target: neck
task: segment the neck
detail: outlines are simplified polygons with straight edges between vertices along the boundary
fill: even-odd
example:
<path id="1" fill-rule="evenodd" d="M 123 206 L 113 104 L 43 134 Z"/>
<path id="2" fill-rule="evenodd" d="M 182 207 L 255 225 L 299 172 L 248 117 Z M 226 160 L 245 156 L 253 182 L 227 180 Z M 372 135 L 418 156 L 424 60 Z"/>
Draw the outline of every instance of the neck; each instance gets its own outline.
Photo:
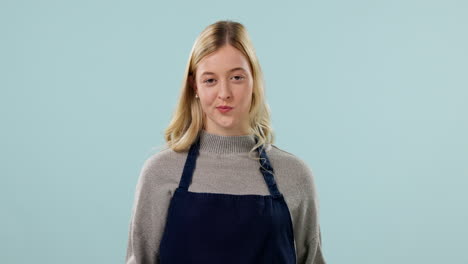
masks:
<path id="1" fill-rule="evenodd" d="M 255 139 L 253 134 L 242 135 L 230 136 L 221 135 L 210 133 L 203 129 L 200 132 L 200 152 L 208 152 L 220 154 L 244 153 L 248 152 L 252 149 L 255 144 Z"/>

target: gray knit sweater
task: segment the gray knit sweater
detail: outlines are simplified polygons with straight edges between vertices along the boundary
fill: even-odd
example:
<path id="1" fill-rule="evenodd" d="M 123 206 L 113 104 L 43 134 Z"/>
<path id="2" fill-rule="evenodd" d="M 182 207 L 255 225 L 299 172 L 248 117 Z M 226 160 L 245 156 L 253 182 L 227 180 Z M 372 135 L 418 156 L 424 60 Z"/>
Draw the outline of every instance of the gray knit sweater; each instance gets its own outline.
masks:
<path id="1" fill-rule="evenodd" d="M 139 176 L 135 191 L 132 213 L 130 222 L 126 256 L 126 264 L 152 264 L 157 262 L 158 249 L 165 225 L 167 212 L 173 192 L 178 186 L 188 152 L 177 153 L 170 148 L 166 148 L 150 156 L 144 163 Z M 209 192 L 235 194 L 253 194 L 270 195 L 268 188 L 259 169 L 259 162 L 248 157 L 248 151 L 256 144 L 253 135 L 231 136 L 223 136 L 209 133 L 203 129 L 201 133 L 199 154 L 191 183 L 188 190 L 194 192 Z M 267 145 L 265 149 L 275 173 L 274 176 L 279 190 L 284 196 L 290 211 L 293 224 L 295 243 L 298 264 L 319 264 L 326 263 L 322 251 L 319 221 L 319 203 L 313 176 L 309 167 L 303 160 L 292 154 L 283 150 L 273 144 Z"/>

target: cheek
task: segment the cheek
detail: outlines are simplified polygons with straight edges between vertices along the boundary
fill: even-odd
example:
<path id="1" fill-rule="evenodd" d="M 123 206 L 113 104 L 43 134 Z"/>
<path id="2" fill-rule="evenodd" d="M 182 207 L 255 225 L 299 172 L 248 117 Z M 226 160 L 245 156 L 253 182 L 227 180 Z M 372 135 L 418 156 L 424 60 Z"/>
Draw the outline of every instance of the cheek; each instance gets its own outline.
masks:
<path id="1" fill-rule="evenodd" d="M 248 106 L 251 104 L 252 96 L 252 89 L 245 89 L 242 93 L 238 95 L 238 98 L 241 98 L 242 102 L 243 105 Z"/>
<path id="2" fill-rule="evenodd" d="M 215 100 L 216 96 L 214 94 L 206 93 L 199 99 L 204 107 L 208 107 L 212 106 L 215 102 Z"/>

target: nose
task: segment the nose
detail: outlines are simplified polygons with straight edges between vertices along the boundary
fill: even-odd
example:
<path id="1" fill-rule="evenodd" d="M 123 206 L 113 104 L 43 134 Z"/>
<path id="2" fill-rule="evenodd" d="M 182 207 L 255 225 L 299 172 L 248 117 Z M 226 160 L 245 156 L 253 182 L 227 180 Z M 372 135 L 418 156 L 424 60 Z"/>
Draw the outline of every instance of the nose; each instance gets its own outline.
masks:
<path id="1" fill-rule="evenodd" d="M 222 100 L 227 100 L 231 98 L 232 96 L 231 90 L 229 86 L 226 82 L 221 82 L 220 87 L 220 89 L 218 93 L 218 98 Z"/>

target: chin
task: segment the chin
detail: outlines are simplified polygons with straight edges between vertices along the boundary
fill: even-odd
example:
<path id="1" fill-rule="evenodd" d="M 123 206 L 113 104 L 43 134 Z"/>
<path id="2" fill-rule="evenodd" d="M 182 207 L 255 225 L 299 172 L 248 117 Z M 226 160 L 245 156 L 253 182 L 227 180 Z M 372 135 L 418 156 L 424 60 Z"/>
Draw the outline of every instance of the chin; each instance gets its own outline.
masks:
<path id="1" fill-rule="evenodd" d="M 226 129 L 230 129 L 235 127 L 235 125 L 233 124 L 218 124 L 218 126 Z"/>
<path id="2" fill-rule="evenodd" d="M 227 129 L 232 128 L 236 126 L 236 123 L 232 121 L 227 121 L 229 122 L 216 122 L 216 125 L 220 127 L 225 128 Z"/>

